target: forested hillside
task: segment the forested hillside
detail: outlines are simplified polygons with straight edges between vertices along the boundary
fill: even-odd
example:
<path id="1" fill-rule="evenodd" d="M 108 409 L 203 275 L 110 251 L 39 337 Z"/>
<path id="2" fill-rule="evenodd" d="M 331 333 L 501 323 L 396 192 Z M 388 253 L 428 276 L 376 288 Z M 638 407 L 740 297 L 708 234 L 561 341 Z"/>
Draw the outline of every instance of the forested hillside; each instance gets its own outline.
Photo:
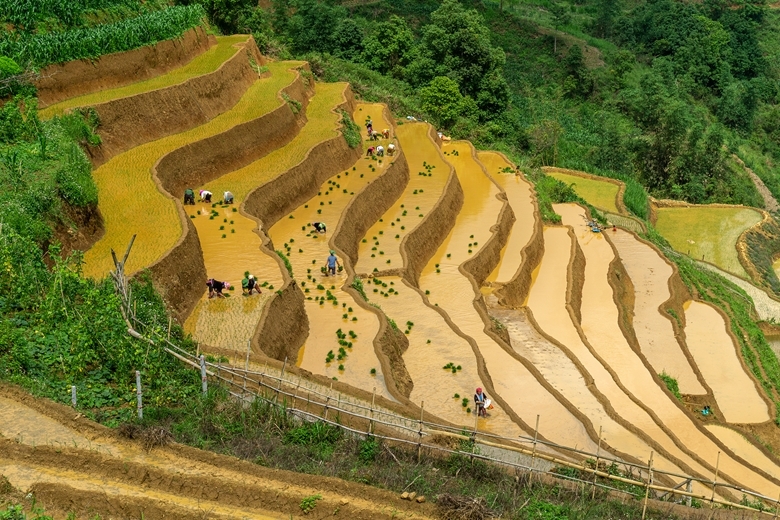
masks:
<path id="1" fill-rule="evenodd" d="M 274 0 L 264 13 L 253 9 L 250 2 L 207 2 L 205 7 L 224 31 L 252 30 L 267 52 L 282 56 L 302 56 L 312 61 L 316 72 L 329 80 L 348 79 L 365 98 L 385 100 L 402 113 L 428 118 L 455 137 L 468 138 L 482 146 L 503 149 L 527 166 L 554 165 L 583 169 L 628 181 L 627 203 L 632 211 L 644 218 L 647 210 L 640 183 L 654 196 L 676 198 L 698 203 L 719 202 L 762 206 L 762 201 L 745 171 L 730 158 L 734 152 L 758 173 L 776 196 L 780 195 L 780 179 L 775 163 L 780 150 L 780 109 L 778 105 L 778 13 L 762 2 L 715 2 L 691 3 L 662 0 L 635 3 L 606 0 L 577 2 L 521 1 L 419 1 L 343 2 Z"/>

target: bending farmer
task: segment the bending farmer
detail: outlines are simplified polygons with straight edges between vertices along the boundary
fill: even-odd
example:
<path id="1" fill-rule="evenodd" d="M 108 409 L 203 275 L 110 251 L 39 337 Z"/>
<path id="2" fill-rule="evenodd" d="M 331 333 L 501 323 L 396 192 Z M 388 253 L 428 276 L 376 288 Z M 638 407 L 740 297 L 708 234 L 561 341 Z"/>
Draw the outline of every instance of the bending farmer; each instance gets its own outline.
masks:
<path id="1" fill-rule="evenodd" d="M 312 225 L 317 232 L 320 233 L 325 233 L 326 231 L 326 227 L 325 223 L 321 222 L 316 222 L 312 223 Z"/>
<path id="2" fill-rule="evenodd" d="M 327 268 L 328 276 L 335 276 L 336 274 L 337 265 L 340 265 L 334 251 L 332 249 L 327 259 Z"/>
<path id="3" fill-rule="evenodd" d="M 200 197 L 202 203 L 203 202 L 211 203 L 212 192 L 205 190 L 200 190 L 199 195 L 200 193 Z"/>
<path id="4" fill-rule="evenodd" d="M 259 295 L 261 292 L 253 275 L 249 274 L 249 270 L 244 273 L 244 279 L 242 279 L 242 288 L 243 294 L 248 296 L 252 294 L 253 291 L 256 291 Z"/>
<path id="5" fill-rule="evenodd" d="M 209 278 L 206 283 L 209 291 L 209 299 L 215 297 L 222 298 L 226 297 L 221 293 L 225 288 L 229 288 L 229 284 L 226 282 L 218 281 L 212 278 Z"/>
<path id="6" fill-rule="evenodd" d="M 191 188 L 187 188 L 184 193 L 184 205 L 195 205 L 195 196 L 194 192 Z"/>
<path id="7" fill-rule="evenodd" d="M 223 200 L 225 204 L 233 204 L 234 200 L 234 195 L 229 191 L 225 191 L 223 195 Z"/>

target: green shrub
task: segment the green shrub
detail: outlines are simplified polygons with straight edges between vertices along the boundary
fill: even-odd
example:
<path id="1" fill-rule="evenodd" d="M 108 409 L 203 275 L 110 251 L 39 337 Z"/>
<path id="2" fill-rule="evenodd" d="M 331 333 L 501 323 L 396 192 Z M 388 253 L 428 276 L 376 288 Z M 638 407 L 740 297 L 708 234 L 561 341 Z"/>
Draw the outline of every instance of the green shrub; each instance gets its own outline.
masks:
<path id="1" fill-rule="evenodd" d="M 362 141 L 360 129 L 356 123 L 352 119 L 346 111 L 340 109 L 341 115 L 342 132 L 347 143 L 352 148 L 356 148 L 360 146 Z"/>
<path id="2" fill-rule="evenodd" d="M 682 401 L 682 396 L 680 393 L 678 384 L 677 380 L 673 377 L 669 375 L 664 371 L 659 375 L 660 378 L 665 384 L 667 388 L 678 400 Z"/>

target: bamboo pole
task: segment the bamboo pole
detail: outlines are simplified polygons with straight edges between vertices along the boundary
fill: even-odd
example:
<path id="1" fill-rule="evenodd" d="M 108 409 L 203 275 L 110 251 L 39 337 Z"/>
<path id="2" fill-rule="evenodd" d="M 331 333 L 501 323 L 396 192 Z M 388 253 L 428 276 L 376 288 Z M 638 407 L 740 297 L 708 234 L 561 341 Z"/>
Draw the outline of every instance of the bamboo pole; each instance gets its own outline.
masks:
<path id="1" fill-rule="evenodd" d="M 648 464 L 648 476 L 647 483 L 644 500 L 642 514 L 642 520 L 644 520 L 646 515 L 647 505 L 649 497 L 650 486 L 653 482 L 652 466 L 653 460 L 653 451 L 651 451 Z"/>
<path id="2" fill-rule="evenodd" d="M 418 443 L 417 453 L 418 465 L 421 460 L 421 452 L 422 444 L 423 430 L 424 408 L 424 401 L 421 401 L 420 412 L 419 431 L 418 436 L 419 434 Z"/>
<path id="3" fill-rule="evenodd" d="M 534 432 L 533 447 L 531 457 L 532 458 L 531 465 L 531 474 L 529 478 L 529 483 L 532 478 L 536 469 L 536 456 L 538 436 L 538 430 L 540 418 L 540 414 L 537 414 L 536 419 L 536 423 Z"/>
<path id="4" fill-rule="evenodd" d="M 373 415 L 375 403 L 376 391 L 376 387 L 373 388 L 371 404 L 369 415 L 370 413 L 369 418 L 368 435 L 372 435 L 373 425 Z"/>
<path id="5" fill-rule="evenodd" d="M 600 452 L 602 440 L 602 432 L 603 426 L 600 426 L 599 433 L 596 458 L 595 469 L 598 470 L 600 461 Z M 591 500 L 595 499 L 597 477 L 594 472 L 593 480 L 592 493 Z"/>
<path id="6" fill-rule="evenodd" d="M 710 499 L 710 509 L 712 510 L 714 509 L 715 489 L 717 484 L 717 480 L 719 471 L 719 461 L 721 452 L 718 451 L 716 462 L 716 466 L 715 471 L 714 478 L 712 482 L 712 493 Z M 710 516 L 712 516 L 712 512 Z"/>

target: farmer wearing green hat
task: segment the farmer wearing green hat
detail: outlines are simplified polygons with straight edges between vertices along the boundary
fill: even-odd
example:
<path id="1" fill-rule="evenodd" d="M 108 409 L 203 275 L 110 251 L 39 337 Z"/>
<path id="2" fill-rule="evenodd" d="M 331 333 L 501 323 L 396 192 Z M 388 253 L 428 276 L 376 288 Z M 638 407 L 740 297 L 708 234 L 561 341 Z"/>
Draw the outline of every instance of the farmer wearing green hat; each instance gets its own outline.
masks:
<path id="1" fill-rule="evenodd" d="M 330 249 L 330 254 L 327 259 L 327 266 L 328 276 L 332 275 L 335 276 L 336 274 L 337 265 L 340 265 L 334 251 Z"/>

